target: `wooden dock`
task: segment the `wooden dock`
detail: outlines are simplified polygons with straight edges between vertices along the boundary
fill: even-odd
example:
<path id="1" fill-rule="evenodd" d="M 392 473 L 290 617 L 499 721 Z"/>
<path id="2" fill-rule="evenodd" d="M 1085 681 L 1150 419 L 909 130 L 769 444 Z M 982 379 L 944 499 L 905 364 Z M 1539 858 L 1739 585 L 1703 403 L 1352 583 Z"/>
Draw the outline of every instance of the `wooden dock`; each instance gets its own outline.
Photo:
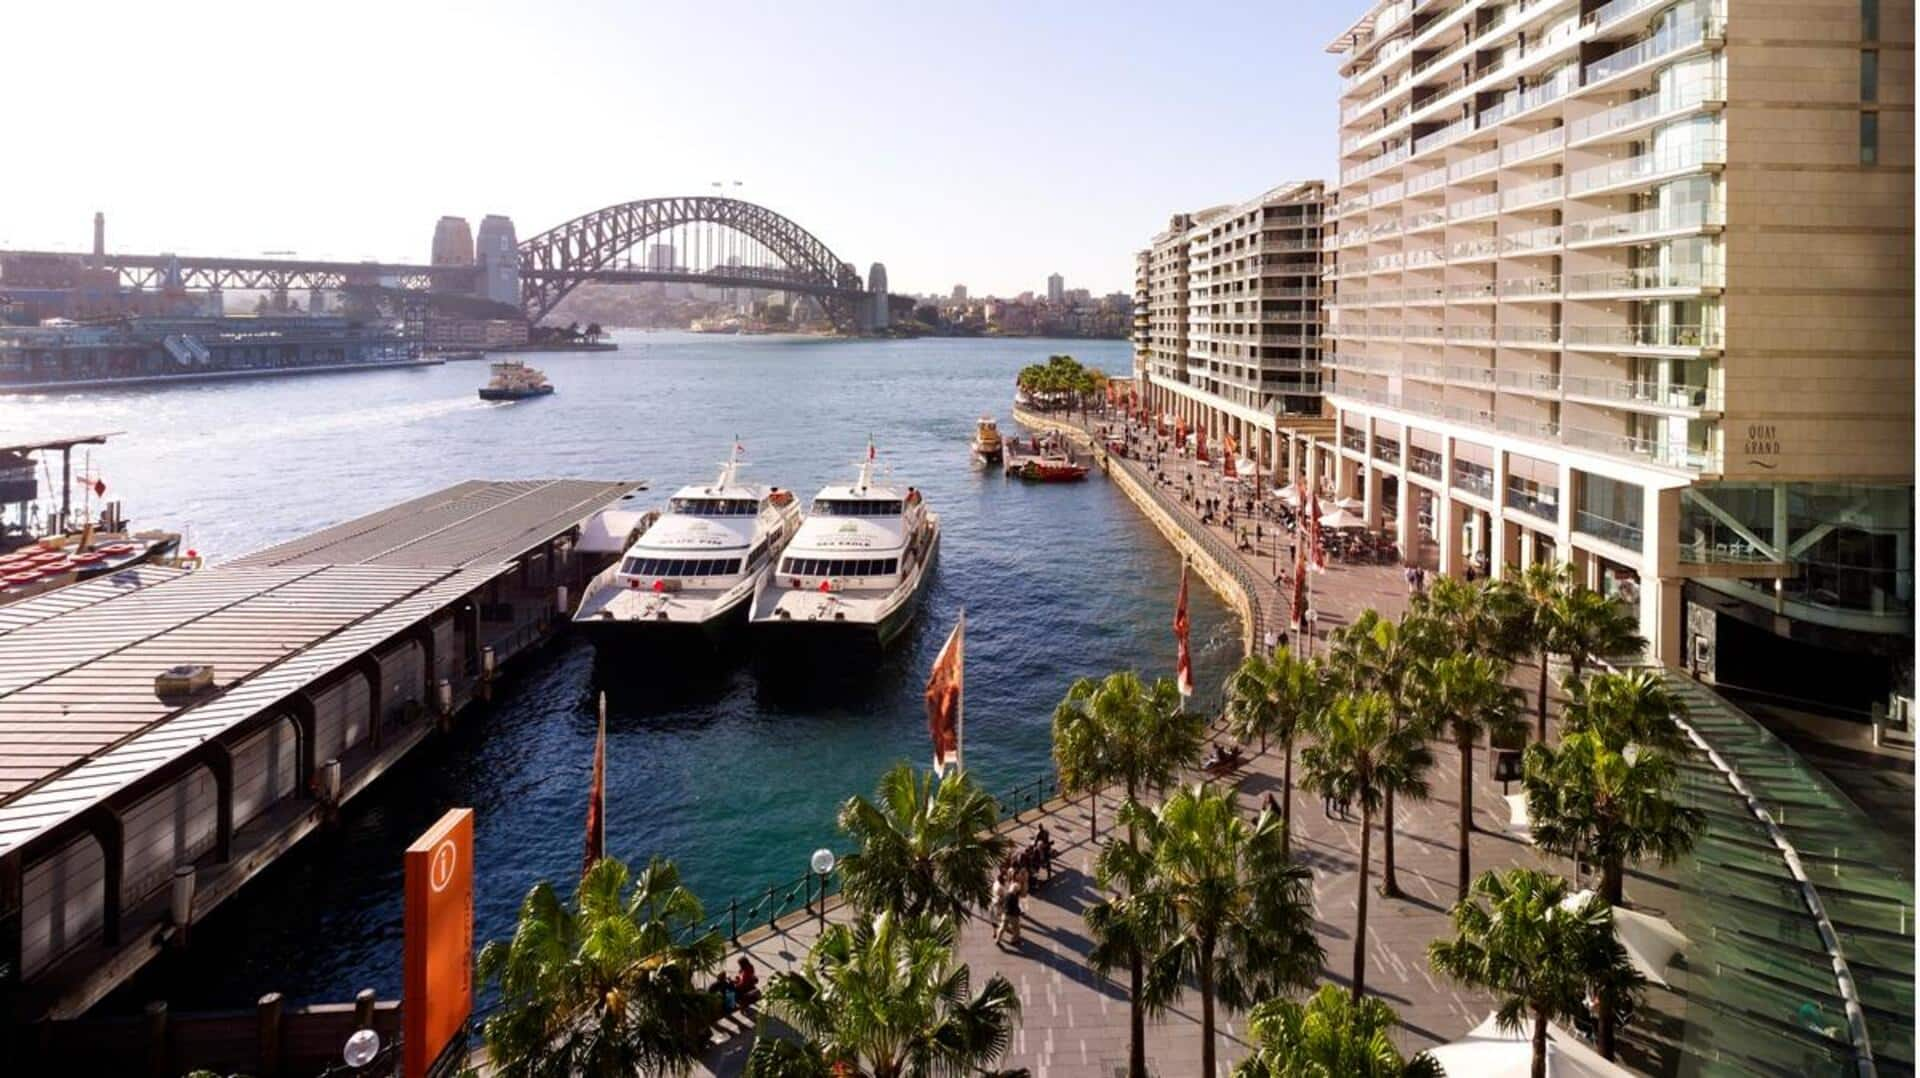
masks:
<path id="1" fill-rule="evenodd" d="M 583 522 L 641 485 L 618 481 L 548 480 L 460 484 L 203 571 L 139 567 L 0 609 L 0 977 L 14 1022 L 82 1013 L 438 729 L 448 726 L 503 665 L 565 621 L 561 588 L 571 597 L 598 568 L 572 548 Z M 160 691 L 155 676 L 182 663 L 212 667 L 212 685 L 188 697 Z"/>

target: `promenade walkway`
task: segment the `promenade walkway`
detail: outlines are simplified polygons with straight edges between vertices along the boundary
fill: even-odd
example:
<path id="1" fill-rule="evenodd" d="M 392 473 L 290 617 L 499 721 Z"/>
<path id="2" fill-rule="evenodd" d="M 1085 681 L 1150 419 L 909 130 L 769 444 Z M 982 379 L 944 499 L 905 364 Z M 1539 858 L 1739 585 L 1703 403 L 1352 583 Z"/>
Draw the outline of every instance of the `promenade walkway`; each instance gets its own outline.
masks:
<path id="1" fill-rule="evenodd" d="M 963 932 L 960 957 L 971 966 L 975 987 L 997 972 L 1016 985 L 1025 1010 L 1003 1069 L 1026 1069 L 1036 1078 L 1113 1078 L 1126 1072 L 1129 1020 L 1124 971 L 1115 982 L 1099 979 L 1086 964 L 1090 945 L 1081 914 L 1098 897 L 1091 878 L 1090 806 L 1086 800 L 1055 800 L 1004 825 L 1015 844 L 1024 843 L 1042 820 L 1063 852 L 1060 872 L 1027 904 L 1024 940 L 1017 949 L 1000 948 L 985 920 L 974 920 Z M 1448 933 L 1447 910 L 1455 899 L 1459 757 L 1450 746 L 1436 744 L 1430 800 L 1397 805 L 1396 859 L 1403 897 L 1372 899 L 1367 934 L 1367 989 L 1395 1007 L 1403 1022 L 1396 1041 L 1408 1053 L 1457 1039 L 1483 1020 L 1494 1007 L 1491 998 L 1436 977 L 1427 966 L 1426 945 Z M 1326 953 L 1322 982 L 1346 986 L 1352 965 L 1360 835 L 1358 821 L 1327 817 L 1316 794 L 1296 788 L 1291 801 L 1295 856 L 1312 871 L 1317 936 Z M 1318 613 L 1318 651 L 1329 633 L 1369 607 L 1397 617 L 1408 603 L 1404 578 L 1395 566 L 1341 566 L 1312 575 L 1312 608 Z M 1482 748 L 1474 794 L 1473 872 L 1527 865 L 1571 874 L 1570 866 L 1539 854 L 1510 823 L 1501 785 L 1488 781 Z M 1192 993 L 1148 1026 L 1148 1064 L 1158 1075 L 1190 1075 L 1199 1072 L 1199 997 Z M 794 915 L 743 939 L 741 949 L 766 976 L 801 966 L 820 924 L 812 915 Z M 1277 633 L 1284 628 L 1290 599 L 1275 586 L 1271 538 L 1256 556 L 1244 556 L 1234 575 L 1254 582 L 1263 618 Z M 1268 795 L 1280 797 L 1283 762 L 1276 745 L 1232 777 L 1248 816 L 1255 815 Z M 753 1020 L 732 1019 L 699 1073 L 737 1074 L 754 1037 Z M 1244 1016 L 1221 1010 L 1220 1060 L 1223 1070 L 1246 1054 Z M 1674 894 L 1653 876 L 1633 874 L 1629 896 L 1645 908 L 1659 910 Z M 1175 497 L 1160 502 L 1191 534 L 1214 533 L 1232 558 L 1232 537 L 1220 528 L 1210 529 Z M 1624 1049 L 1627 1064 L 1659 1072 L 1666 1069 L 1629 1030 Z M 1167 456 L 1166 466 L 1177 482 L 1191 463 Z M 1114 802 L 1103 796 L 1097 806 L 1101 825 L 1109 824 Z M 834 899 L 825 916 L 838 921 L 849 912 Z M 1217 698 L 1218 686 L 1203 686 L 1200 699 Z M 1139 470 L 1139 462 L 1114 460 L 1113 464 Z M 1381 881 L 1377 859 L 1371 884 Z"/>

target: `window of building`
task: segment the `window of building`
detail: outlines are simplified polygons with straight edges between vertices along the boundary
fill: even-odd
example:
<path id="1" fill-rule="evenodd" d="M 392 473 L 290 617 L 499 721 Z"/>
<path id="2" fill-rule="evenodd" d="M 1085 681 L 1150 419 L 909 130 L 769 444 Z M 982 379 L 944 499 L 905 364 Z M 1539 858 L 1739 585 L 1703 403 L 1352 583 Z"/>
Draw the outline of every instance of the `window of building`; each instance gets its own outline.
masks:
<path id="1" fill-rule="evenodd" d="M 1865 165 L 1878 164 L 1878 112 L 1866 111 L 1860 114 L 1860 162 Z"/>
<path id="2" fill-rule="evenodd" d="M 1643 539 L 1644 490 L 1638 485 L 1587 473 L 1576 473 L 1576 485 L 1579 495 L 1573 522 L 1575 530 L 1632 549 L 1641 548 Z"/>
<path id="3" fill-rule="evenodd" d="M 1877 40 L 1879 36 L 1879 5 L 1878 0 L 1862 0 L 1861 6 L 1862 28 L 1862 37 L 1866 40 Z"/>
<path id="4" fill-rule="evenodd" d="M 1865 50 L 1861 52 L 1860 75 L 1860 95 L 1862 101 L 1870 102 L 1877 101 L 1878 71 L 1879 52 L 1875 50 Z"/>

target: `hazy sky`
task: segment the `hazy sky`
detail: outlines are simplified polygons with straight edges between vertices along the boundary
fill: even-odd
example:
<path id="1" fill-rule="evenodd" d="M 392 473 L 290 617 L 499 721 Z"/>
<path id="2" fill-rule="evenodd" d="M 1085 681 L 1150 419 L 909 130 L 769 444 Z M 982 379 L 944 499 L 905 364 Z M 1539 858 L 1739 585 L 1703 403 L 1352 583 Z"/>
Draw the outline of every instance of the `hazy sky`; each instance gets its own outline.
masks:
<path id="1" fill-rule="evenodd" d="M 508 213 L 523 238 L 606 204 L 652 196 L 708 192 L 716 179 L 800 222 L 858 267 L 885 261 L 893 291 L 1043 292 L 1049 271 L 1097 292 L 1131 289 L 1132 255 L 1173 211 L 1246 198 L 1283 179 L 1326 176 L 1334 158 L 1337 74 L 1322 46 L 1361 11 L 1359 0 L 1140 4 L 583 2 L 432 4 L 412 0 L 230 3 L 7 2 L 0 99 L 8 102 L 9 160 L 0 173 L 0 247 L 85 248 L 94 210 L 105 210 L 112 249 L 247 254 L 288 249 L 315 256 L 424 261 L 438 216 Z"/>

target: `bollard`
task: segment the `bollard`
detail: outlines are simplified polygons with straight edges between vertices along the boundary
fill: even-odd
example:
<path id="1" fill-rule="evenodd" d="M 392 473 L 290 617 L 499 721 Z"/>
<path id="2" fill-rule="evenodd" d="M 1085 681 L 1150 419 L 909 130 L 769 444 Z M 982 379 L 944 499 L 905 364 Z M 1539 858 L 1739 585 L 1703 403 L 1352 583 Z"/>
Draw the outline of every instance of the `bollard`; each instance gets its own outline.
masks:
<path id="1" fill-rule="evenodd" d="M 338 806 L 342 787 L 342 773 L 340 761 L 336 758 L 327 760 L 321 765 L 319 778 L 321 799 L 329 806 Z"/>
<path id="2" fill-rule="evenodd" d="M 555 614 L 559 617 L 565 617 L 570 614 L 569 597 L 569 590 L 567 585 L 561 584 L 556 587 L 555 606 Z"/>
<path id="3" fill-rule="evenodd" d="M 188 928 L 192 922 L 193 905 L 195 893 L 196 875 L 194 867 L 190 865 L 180 865 L 175 868 L 172 876 L 169 909 L 171 922 L 178 930 L 176 940 L 181 944 L 185 943 Z"/>
<path id="4" fill-rule="evenodd" d="M 453 687 L 449 678 L 442 678 L 437 681 L 436 695 L 440 713 L 444 715 L 451 715 L 453 711 Z"/>
<path id="5" fill-rule="evenodd" d="M 737 915 L 737 898 L 731 898 L 729 902 L 729 921 L 730 927 L 729 938 L 736 946 L 739 941 Z"/>
<path id="6" fill-rule="evenodd" d="M 148 1073 L 154 1078 L 164 1078 L 169 1074 L 168 1059 L 168 1004 L 164 1001 L 150 1001 L 145 1008 L 145 1021 L 148 1055 Z"/>
<path id="7" fill-rule="evenodd" d="M 373 1029 L 374 1019 L 377 997 L 376 991 L 370 987 L 358 991 L 355 1000 L 355 1029 Z"/>
<path id="8" fill-rule="evenodd" d="M 257 1005 L 257 1037 L 259 1070 L 263 1078 L 277 1078 L 281 1073 L 281 1023 L 284 997 L 278 992 L 270 992 L 260 998 Z"/>

